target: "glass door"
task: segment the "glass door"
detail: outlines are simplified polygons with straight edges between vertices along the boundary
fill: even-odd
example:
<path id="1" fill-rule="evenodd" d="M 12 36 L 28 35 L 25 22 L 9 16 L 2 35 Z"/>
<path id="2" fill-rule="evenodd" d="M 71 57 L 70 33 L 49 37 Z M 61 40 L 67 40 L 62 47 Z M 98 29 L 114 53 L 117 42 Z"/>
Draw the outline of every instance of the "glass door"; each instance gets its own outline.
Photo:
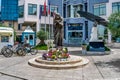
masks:
<path id="1" fill-rule="evenodd" d="M 83 35 L 83 33 L 81 32 L 70 31 L 72 32 L 68 32 L 68 38 L 69 42 L 68 40 L 69 44 L 81 44 L 82 39 Z"/>
<path id="2" fill-rule="evenodd" d="M 30 45 L 34 45 L 34 36 L 35 35 L 31 34 L 29 36 L 29 43 Z"/>

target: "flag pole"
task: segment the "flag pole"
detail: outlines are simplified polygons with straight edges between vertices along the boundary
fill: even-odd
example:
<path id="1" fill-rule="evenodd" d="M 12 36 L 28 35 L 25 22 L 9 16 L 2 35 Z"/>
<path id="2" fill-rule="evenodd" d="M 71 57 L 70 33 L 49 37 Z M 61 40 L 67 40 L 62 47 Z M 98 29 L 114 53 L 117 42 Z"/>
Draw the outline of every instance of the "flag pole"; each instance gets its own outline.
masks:
<path id="1" fill-rule="evenodd" d="M 45 0 L 44 4 L 44 8 L 45 20 L 45 33 L 46 31 L 46 0 Z"/>
<path id="2" fill-rule="evenodd" d="M 45 33 L 46 31 L 46 13 L 45 15 Z"/>
<path id="3" fill-rule="evenodd" d="M 39 23 L 40 29 L 38 30 L 41 30 L 41 18 L 42 10 L 42 6 L 40 4 L 39 8 L 40 6 L 39 13 L 39 17 L 40 25 Z"/>
<path id="4" fill-rule="evenodd" d="M 50 38 L 50 14 L 49 16 L 49 40 Z"/>
<path id="5" fill-rule="evenodd" d="M 48 1 L 48 8 L 49 20 L 49 37 L 48 37 L 50 40 L 50 14 L 51 16 L 50 11 L 50 4 L 49 0 Z"/>

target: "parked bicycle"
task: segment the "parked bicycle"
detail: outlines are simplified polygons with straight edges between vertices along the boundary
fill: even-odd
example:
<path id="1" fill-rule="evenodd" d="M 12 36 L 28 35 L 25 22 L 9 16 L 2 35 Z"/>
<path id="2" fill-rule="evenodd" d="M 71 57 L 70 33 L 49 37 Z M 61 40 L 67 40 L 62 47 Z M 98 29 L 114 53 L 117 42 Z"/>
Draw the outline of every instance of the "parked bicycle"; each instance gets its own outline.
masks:
<path id="1" fill-rule="evenodd" d="M 30 45 L 26 43 L 27 44 L 24 44 L 22 48 L 23 48 L 23 49 L 26 54 L 31 53 L 29 54 L 36 55 L 38 52 L 38 50 L 34 49 L 34 46 L 30 46 Z"/>
<path id="2" fill-rule="evenodd" d="M 21 46 L 21 44 L 16 43 L 14 46 L 10 45 L 4 46 L 1 50 L 1 54 L 6 57 L 10 57 L 14 54 L 16 54 L 20 56 L 25 56 L 25 54 L 26 54 Z"/>
<path id="3" fill-rule="evenodd" d="M 10 57 L 14 54 L 10 52 L 12 51 L 7 47 L 9 46 L 4 46 L 1 50 L 1 54 L 6 57 Z"/>

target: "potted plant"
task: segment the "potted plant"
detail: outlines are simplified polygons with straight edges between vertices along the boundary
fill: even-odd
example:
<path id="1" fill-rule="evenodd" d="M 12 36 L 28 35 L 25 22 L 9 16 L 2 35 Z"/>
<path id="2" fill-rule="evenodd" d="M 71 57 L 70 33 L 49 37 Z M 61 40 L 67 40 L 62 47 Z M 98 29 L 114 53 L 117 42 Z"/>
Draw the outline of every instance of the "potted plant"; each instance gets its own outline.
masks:
<path id="1" fill-rule="evenodd" d="M 87 45 L 88 44 L 84 43 L 82 45 L 82 53 L 85 54 L 86 52 Z"/>
<path id="2" fill-rule="evenodd" d="M 44 41 L 47 37 L 47 33 L 45 31 L 41 30 L 38 32 L 37 31 L 37 36 L 40 40 L 39 46 L 40 45 L 45 45 L 45 42 Z"/>

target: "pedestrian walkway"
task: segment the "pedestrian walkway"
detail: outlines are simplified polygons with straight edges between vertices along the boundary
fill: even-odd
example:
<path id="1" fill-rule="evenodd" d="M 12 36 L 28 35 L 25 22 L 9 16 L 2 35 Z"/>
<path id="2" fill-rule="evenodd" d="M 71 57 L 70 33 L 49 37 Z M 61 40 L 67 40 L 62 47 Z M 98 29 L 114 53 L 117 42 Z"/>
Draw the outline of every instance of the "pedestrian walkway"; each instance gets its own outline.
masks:
<path id="1" fill-rule="evenodd" d="M 111 49 L 114 50 L 114 53 L 109 55 L 85 55 L 81 54 L 81 47 L 68 47 L 70 54 L 76 56 L 81 56 L 90 60 L 89 64 L 84 67 L 75 69 L 61 70 L 54 70 L 46 69 L 36 68 L 28 65 L 28 60 L 41 55 L 43 53 L 40 53 L 36 55 L 29 55 L 29 54 L 23 57 L 18 56 L 14 56 L 10 58 L 6 58 L 1 55 L 0 56 L 0 80 L 119 80 L 120 78 L 120 50 L 118 49 Z M 2 73 L 4 74 L 1 74 Z"/>

